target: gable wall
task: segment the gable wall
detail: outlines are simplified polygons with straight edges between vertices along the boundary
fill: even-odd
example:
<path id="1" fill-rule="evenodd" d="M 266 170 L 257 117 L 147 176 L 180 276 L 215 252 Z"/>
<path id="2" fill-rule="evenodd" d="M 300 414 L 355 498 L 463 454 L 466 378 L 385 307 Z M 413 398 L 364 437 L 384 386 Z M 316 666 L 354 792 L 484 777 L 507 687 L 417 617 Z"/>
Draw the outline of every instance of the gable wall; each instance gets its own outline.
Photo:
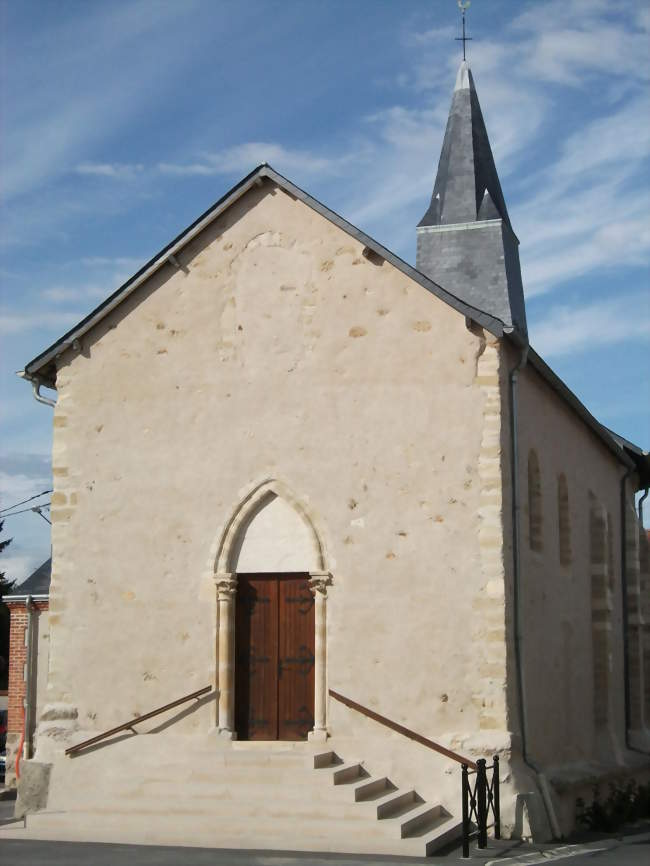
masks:
<path id="1" fill-rule="evenodd" d="M 495 343 L 467 330 L 464 318 L 389 265 L 364 259 L 361 245 L 300 202 L 268 184 L 238 202 L 178 256 L 181 272 L 168 265 L 85 339 L 80 352 L 61 359 L 54 424 L 53 561 L 49 698 L 77 708 L 79 729 L 93 733 L 216 680 L 216 606 L 212 559 L 220 532 L 246 494 L 265 478 L 277 478 L 299 498 L 321 532 L 333 581 L 328 596 L 328 686 L 430 737 L 458 744 L 478 730 L 502 732 L 506 727 L 503 699 L 505 667 L 500 509 L 500 355 Z M 339 705 L 329 704 L 329 725 L 334 734 L 352 735 L 361 722 Z M 180 721 L 177 730 L 206 731 L 216 722 L 213 703 Z M 473 646 L 471 629 L 490 636 Z"/>

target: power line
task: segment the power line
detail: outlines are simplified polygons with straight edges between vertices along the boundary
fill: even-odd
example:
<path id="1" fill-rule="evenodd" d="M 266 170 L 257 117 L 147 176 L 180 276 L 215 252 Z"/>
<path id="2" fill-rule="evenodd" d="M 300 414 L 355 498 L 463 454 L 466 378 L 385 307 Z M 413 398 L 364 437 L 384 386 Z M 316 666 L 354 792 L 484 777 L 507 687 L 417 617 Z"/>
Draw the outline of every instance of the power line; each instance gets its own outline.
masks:
<path id="1" fill-rule="evenodd" d="M 7 507 L 0 509 L 0 515 L 4 515 L 4 512 L 12 510 L 12 509 L 31 501 L 47 494 L 52 493 L 52 490 L 50 489 L 34 495 L 24 500 Z"/>
<path id="2" fill-rule="evenodd" d="M 50 507 L 50 503 L 34 506 L 16 511 L 9 514 L 2 514 L 3 520 L 5 517 L 14 516 L 22 513 L 31 512 L 40 513 L 41 509 Z"/>

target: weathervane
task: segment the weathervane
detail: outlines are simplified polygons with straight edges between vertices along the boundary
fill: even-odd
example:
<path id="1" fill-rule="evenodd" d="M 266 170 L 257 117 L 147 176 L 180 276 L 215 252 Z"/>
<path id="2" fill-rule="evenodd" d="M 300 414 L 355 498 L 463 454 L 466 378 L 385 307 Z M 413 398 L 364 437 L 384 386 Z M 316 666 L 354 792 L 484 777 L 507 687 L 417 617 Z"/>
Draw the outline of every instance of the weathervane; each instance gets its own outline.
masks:
<path id="1" fill-rule="evenodd" d="M 462 41 L 463 45 L 463 61 L 466 61 L 466 41 L 472 41 L 472 37 L 466 37 L 465 22 L 465 14 L 471 3 L 471 0 L 457 0 L 458 6 L 462 14 L 462 37 L 457 37 L 454 41 Z"/>

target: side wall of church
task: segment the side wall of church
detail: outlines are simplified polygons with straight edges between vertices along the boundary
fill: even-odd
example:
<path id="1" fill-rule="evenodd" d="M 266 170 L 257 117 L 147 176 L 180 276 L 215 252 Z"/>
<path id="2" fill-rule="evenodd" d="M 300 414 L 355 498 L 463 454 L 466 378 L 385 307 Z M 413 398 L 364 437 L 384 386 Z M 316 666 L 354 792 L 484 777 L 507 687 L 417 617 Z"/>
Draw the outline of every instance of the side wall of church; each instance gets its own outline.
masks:
<path id="1" fill-rule="evenodd" d="M 621 481 L 626 469 L 539 375 L 528 365 L 519 377 L 519 472 L 521 500 L 521 574 L 522 648 L 529 756 L 560 782 L 584 778 L 599 765 L 603 774 L 625 764 L 625 718 L 623 620 L 623 592 L 621 576 Z M 639 531 L 629 489 L 628 520 L 631 537 Z"/>
<path id="2" fill-rule="evenodd" d="M 299 201 L 268 184 L 241 200 L 177 256 L 181 269 L 168 265 L 61 360 L 54 422 L 53 565 L 50 606 L 51 645 L 48 719 L 75 730 L 61 740 L 38 739 L 41 757 L 208 684 L 217 685 L 217 607 L 213 558 L 220 533 L 254 485 L 272 477 L 291 490 L 319 531 L 332 580 L 327 601 L 327 685 L 426 736 L 462 750 L 480 731 L 490 751 L 507 740 L 502 534 L 501 355 L 493 340 L 467 328 L 464 318 L 386 262 L 364 255 L 362 245 Z M 389 769 L 400 748 L 393 737 L 330 700 L 327 723 L 333 737 L 375 739 Z M 408 742 L 399 781 L 438 796 L 435 757 Z M 172 730 L 192 735 L 215 729 L 215 703 L 209 700 L 177 720 Z"/>

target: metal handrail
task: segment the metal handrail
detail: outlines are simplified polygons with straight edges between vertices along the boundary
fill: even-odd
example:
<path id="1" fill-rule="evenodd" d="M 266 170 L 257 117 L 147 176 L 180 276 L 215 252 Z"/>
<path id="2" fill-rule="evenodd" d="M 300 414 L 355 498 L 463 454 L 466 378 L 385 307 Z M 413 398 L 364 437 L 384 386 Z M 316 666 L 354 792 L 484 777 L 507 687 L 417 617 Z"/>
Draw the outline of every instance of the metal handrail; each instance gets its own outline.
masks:
<path id="1" fill-rule="evenodd" d="M 126 730 L 130 730 L 136 733 L 132 727 L 137 724 L 193 699 L 196 699 L 212 690 L 212 686 L 207 686 L 172 702 L 151 711 L 143 715 L 137 716 L 129 721 L 73 746 L 65 750 L 65 755 L 73 755 L 78 752 L 117 733 Z"/>
<path id="2" fill-rule="evenodd" d="M 463 764 L 462 771 L 462 836 L 463 858 L 468 858 L 470 854 L 469 844 L 472 827 L 472 819 L 476 820 L 478 848 L 484 850 L 487 846 L 487 837 L 489 814 L 492 813 L 494 838 L 498 840 L 501 836 L 500 807 L 500 764 L 498 755 L 494 755 L 492 766 L 487 766 L 486 759 L 478 759 L 475 772 L 470 770 Z M 469 775 L 476 775 L 476 779 L 472 785 Z M 492 770 L 492 781 L 488 777 L 488 770 Z"/>
<path id="3" fill-rule="evenodd" d="M 477 765 L 472 760 L 446 748 L 435 742 L 385 717 L 330 689 L 328 694 L 338 701 L 362 714 L 408 738 L 461 764 L 476 769 Z"/>

